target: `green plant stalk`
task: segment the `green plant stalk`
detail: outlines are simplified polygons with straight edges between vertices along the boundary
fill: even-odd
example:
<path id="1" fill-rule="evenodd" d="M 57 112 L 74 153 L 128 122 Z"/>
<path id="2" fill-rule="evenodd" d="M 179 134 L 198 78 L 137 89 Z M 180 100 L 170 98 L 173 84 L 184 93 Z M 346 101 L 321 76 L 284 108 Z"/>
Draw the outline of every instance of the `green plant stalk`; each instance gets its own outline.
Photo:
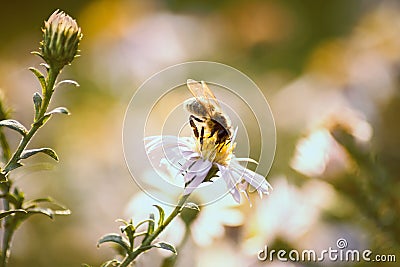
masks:
<path id="1" fill-rule="evenodd" d="M 54 85 L 60 70 L 56 70 L 50 69 L 48 75 L 46 79 L 46 90 L 43 90 L 43 98 L 42 105 L 39 112 L 38 118 L 39 119 L 35 120 L 27 134 L 23 137 L 17 149 L 14 153 L 9 161 L 4 168 L 6 171 L 5 175 L 9 174 L 8 173 L 7 169 L 14 164 L 18 162 L 22 153 L 32 138 L 39 129 L 44 123 L 44 115 L 48 108 L 52 95 L 54 91 Z"/>
<path id="2" fill-rule="evenodd" d="M 6 263 L 7 262 L 2 259 L 7 259 L 8 257 L 9 256 L 5 253 L 9 253 L 10 250 L 4 249 L 6 246 L 10 241 L 14 231 L 13 229 L 7 229 L 9 230 L 4 232 L 2 247 L 1 255 L 1 259 L 0 266 L 4 267 Z M 8 142 L 2 130 L 0 133 L 1 145 L 1 147 L 3 151 L 3 157 L 5 161 L 9 160 L 11 156 Z M 4 193 L 8 193 L 10 190 L 11 186 L 11 182 L 9 179 L 8 181 L 1 183 L 1 191 Z M 7 198 L 3 198 L 3 207 L 5 211 L 10 210 L 10 206 L 9 202 Z M 6 229 L 8 225 L 9 221 L 7 217 L 5 218 L 4 219 L 4 228 Z"/>
<path id="3" fill-rule="evenodd" d="M 4 228 L 5 228 L 4 232 L 3 241 L 3 246 L 1 256 L 1 260 L 0 265 L 1 267 L 5 267 L 7 264 L 10 255 L 11 241 L 14 233 L 17 227 L 17 222 L 15 219 L 15 217 L 10 215 L 5 220 Z"/>
<path id="4" fill-rule="evenodd" d="M 3 131 L 0 131 L 0 145 L 2 149 L 3 156 L 3 160 L 6 162 L 8 162 L 11 156 L 9 144 L 8 143 L 5 135 Z"/>
<path id="5" fill-rule="evenodd" d="M 20 159 L 20 156 L 36 133 L 45 123 L 45 114 L 48 108 L 52 96 L 54 91 L 54 85 L 59 74 L 61 70 L 59 69 L 50 68 L 46 80 L 46 88 L 42 89 L 43 99 L 42 104 L 38 115 L 28 132 L 22 139 L 16 150 L 13 154 L 11 158 L 3 169 L 5 171 L 4 175 L 6 176 L 10 173 L 9 168 L 14 165 L 17 164 Z M 15 216 L 10 215 L 4 219 L 4 233 L 2 243 L 2 247 L 0 263 L 0 267 L 5 267 L 7 263 L 10 253 L 11 243 L 13 235 L 18 225 L 18 220 L 16 220 Z M 4 193 L 9 193 L 11 187 L 11 183 L 9 180 L 4 183 L 8 184 L 4 187 Z M 8 201 L 5 197 L 3 200 L 5 210 L 9 210 L 10 206 Z"/>
<path id="6" fill-rule="evenodd" d="M 176 207 L 175 208 L 163 223 L 163 224 L 158 227 L 148 238 L 146 238 L 142 244 L 126 256 L 119 266 L 120 267 L 127 267 L 132 262 L 142 253 L 152 248 L 151 244 L 163 231 L 171 222 L 177 215 L 179 215 L 182 210 L 183 205 L 185 204 L 190 194 L 181 197 Z"/>

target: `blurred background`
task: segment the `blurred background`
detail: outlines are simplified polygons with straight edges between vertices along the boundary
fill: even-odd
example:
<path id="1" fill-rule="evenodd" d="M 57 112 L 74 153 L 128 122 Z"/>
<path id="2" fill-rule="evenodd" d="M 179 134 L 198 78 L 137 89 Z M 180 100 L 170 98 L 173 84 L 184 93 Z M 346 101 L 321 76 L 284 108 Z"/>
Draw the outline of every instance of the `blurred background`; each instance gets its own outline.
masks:
<path id="1" fill-rule="evenodd" d="M 191 220 L 176 221 L 170 239 L 182 252 L 177 259 L 176 266 L 327 266 L 363 266 L 367 263 L 306 263 L 259 262 L 256 254 L 267 245 L 269 249 L 322 249 L 336 248 L 336 239 L 345 238 L 352 249 L 370 249 L 375 254 L 395 254 L 400 261 L 400 176 L 400 128 L 398 117 L 400 110 L 400 6 L 398 1 L 346 0 L 326 1 L 253 0 L 249 1 L 195 1 L 189 0 L 145 1 L 111 0 L 89 1 L 37 1 L 28 2 L 10 1 L 3 4 L 0 13 L 0 88 L 13 112 L 13 117 L 27 125 L 31 124 L 33 111 L 31 96 L 40 86 L 28 70 L 29 66 L 39 67 L 40 60 L 29 53 L 38 49 L 43 22 L 58 7 L 77 19 L 84 35 L 80 48 L 82 56 L 62 72 L 62 77 L 75 79 L 81 84 L 79 88 L 64 87 L 57 90 L 53 105 L 68 107 L 73 116 L 53 119 L 33 141 L 32 146 L 46 145 L 55 149 L 61 158 L 57 165 L 43 155 L 26 161 L 26 166 L 15 171 L 13 178 L 29 199 L 51 195 L 72 210 L 71 216 L 59 217 L 53 222 L 43 216 L 34 216 L 20 227 L 15 236 L 10 266 L 79 266 L 82 262 L 97 266 L 114 255 L 113 249 L 106 245 L 96 249 L 96 241 L 107 232 L 119 232 L 115 219 L 135 217 L 135 213 L 147 211 L 153 202 L 144 198 L 126 168 L 122 148 L 122 127 L 125 110 L 135 90 L 151 75 L 171 65 L 193 60 L 209 60 L 227 64 L 247 74 L 261 89 L 271 106 L 277 129 L 277 148 L 274 164 L 267 179 L 274 188 L 271 195 L 261 200 L 251 195 L 252 208 L 246 202 L 236 206 L 228 199 L 206 207 Z M 137 266 L 168 266 L 168 255 L 154 251 L 143 256 Z M 19 143 L 14 132 L 6 131 L 13 148 Z M 189 223 L 191 231 L 187 234 L 183 233 Z M 395 262 L 383 266 L 398 266 Z"/>

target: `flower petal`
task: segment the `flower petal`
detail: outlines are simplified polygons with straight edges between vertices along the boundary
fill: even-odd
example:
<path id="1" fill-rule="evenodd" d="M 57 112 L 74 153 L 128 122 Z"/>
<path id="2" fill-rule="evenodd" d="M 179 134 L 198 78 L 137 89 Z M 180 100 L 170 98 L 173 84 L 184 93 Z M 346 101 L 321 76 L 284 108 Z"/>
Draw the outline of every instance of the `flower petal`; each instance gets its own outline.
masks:
<path id="1" fill-rule="evenodd" d="M 239 175 L 259 192 L 259 194 L 269 194 L 269 189 L 272 189 L 271 185 L 266 181 L 265 177 L 250 170 L 245 168 L 236 161 L 236 159 L 233 159 L 230 164 L 229 166 L 230 170 Z"/>
<path id="2" fill-rule="evenodd" d="M 174 136 L 151 136 L 145 138 L 145 145 L 146 151 L 151 162 L 153 162 L 153 166 L 158 168 L 166 164 L 170 165 L 170 169 L 174 169 L 176 170 L 172 173 L 176 173 L 175 177 L 180 174 L 188 168 L 199 155 L 198 153 L 192 150 L 192 146 L 189 138 L 181 138 Z"/>
<path id="3" fill-rule="evenodd" d="M 238 129 L 238 127 L 236 127 L 232 135 L 231 140 L 232 145 L 235 141 L 237 135 Z"/>
<path id="4" fill-rule="evenodd" d="M 143 139 L 146 143 L 145 147 L 147 152 L 147 153 L 151 153 L 153 149 L 166 148 L 178 148 L 182 151 L 192 151 L 191 147 L 192 147 L 191 143 L 189 138 L 181 138 L 174 136 L 150 136 Z"/>
<path id="5" fill-rule="evenodd" d="M 253 159 L 249 158 L 236 158 L 235 157 L 236 161 L 241 162 L 250 162 L 258 165 L 259 163 Z"/>
<path id="6" fill-rule="evenodd" d="M 239 183 L 238 184 L 237 186 L 239 191 L 244 194 L 250 205 L 250 207 L 252 207 L 252 203 L 248 193 L 247 191 L 248 185 L 249 185 L 247 181 L 244 180 Z"/>
<path id="7" fill-rule="evenodd" d="M 240 203 L 241 197 L 240 198 L 240 193 L 236 186 L 236 184 L 241 180 L 235 180 L 235 179 L 231 174 L 228 168 L 224 166 L 217 164 L 218 168 L 219 168 L 221 177 L 223 178 L 226 183 L 227 188 L 234 199 L 237 203 Z"/>
<path id="8" fill-rule="evenodd" d="M 183 195 L 184 194 L 185 195 L 189 194 L 202 183 L 210 170 L 213 164 L 209 161 L 200 159 L 196 161 L 189 168 L 187 173 L 186 173 L 184 178 L 186 186 L 185 187 Z"/>

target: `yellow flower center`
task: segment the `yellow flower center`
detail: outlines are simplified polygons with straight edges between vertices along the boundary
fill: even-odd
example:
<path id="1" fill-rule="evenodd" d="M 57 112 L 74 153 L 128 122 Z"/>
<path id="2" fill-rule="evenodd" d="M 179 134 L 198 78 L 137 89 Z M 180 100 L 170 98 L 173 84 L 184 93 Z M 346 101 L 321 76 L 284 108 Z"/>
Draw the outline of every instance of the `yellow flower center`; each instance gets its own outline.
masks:
<path id="1" fill-rule="evenodd" d="M 216 144 L 217 139 L 215 135 L 211 137 L 206 137 L 210 134 L 206 132 L 203 139 L 203 144 L 200 143 L 200 138 L 196 138 L 196 151 L 200 154 L 202 158 L 207 160 L 211 162 L 226 166 L 229 162 L 232 157 L 233 151 L 237 143 L 231 143 L 229 139 L 222 143 Z"/>

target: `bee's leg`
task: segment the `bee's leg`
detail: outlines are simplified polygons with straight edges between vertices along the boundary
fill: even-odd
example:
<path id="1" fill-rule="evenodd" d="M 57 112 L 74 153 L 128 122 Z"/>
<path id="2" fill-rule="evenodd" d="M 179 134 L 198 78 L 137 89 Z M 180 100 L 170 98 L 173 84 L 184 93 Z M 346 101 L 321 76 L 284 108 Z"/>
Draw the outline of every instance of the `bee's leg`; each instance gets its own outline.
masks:
<path id="1" fill-rule="evenodd" d="M 205 121 L 193 115 L 189 115 L 191 116 L 189 118 L 193 120 L 196 120 L 198 122 L 203 122 Z"/>
<path id="2" fill-rule="evenodd" d="M 191 127 L 196 139 L 200 138 L 199 137 L 199 133 L 196 125 L 194 121 L 193 122 L 193 118 L 195 118 L 195 117 L 191 115 L 189 121 Z"/>
<path id="3" fill-rule="evenodd" d="M 204 127 L 204 125 L 201 129 L 200 139 L 201 149 L 202 149 L 203 142 L 204 138 L 204 129 L 205 131 Z"/>

